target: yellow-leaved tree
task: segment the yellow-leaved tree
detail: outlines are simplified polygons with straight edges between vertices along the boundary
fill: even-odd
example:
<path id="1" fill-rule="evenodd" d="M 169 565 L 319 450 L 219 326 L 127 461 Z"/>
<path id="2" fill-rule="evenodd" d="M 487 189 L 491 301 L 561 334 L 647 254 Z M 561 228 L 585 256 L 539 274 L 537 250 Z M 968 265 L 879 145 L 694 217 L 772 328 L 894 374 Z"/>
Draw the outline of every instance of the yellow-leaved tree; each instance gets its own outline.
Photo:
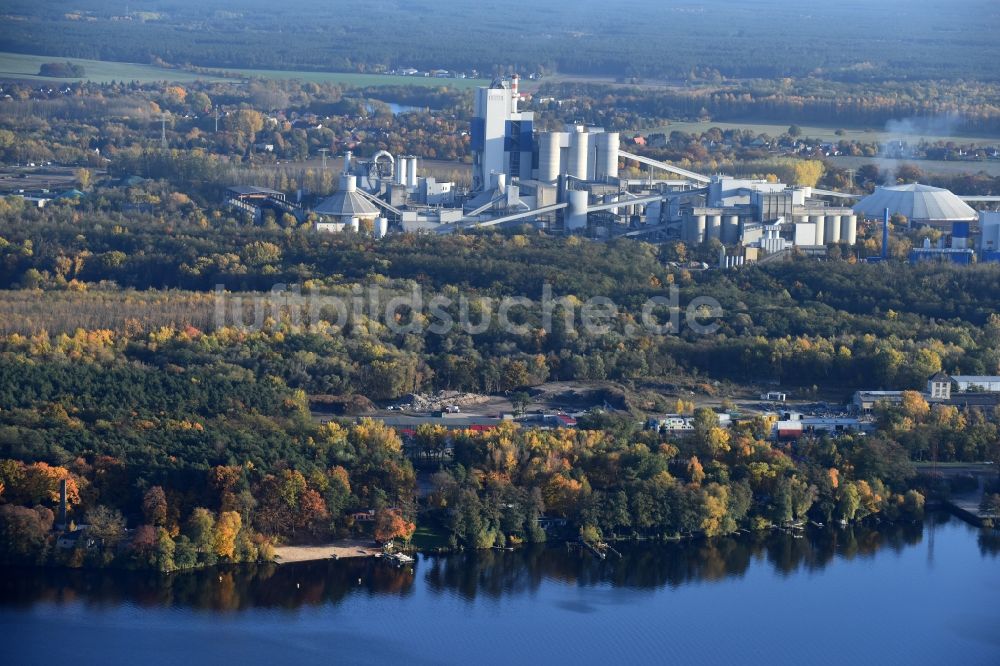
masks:
<path id="1" fill-rule="evenodd" d="M 239 513 L 234 511 L 224 511 L 219 516 L 216 522 L 213 549 L 216 555 L 229 559 L 233 559 L 237 537 L 242 526 L 242 520 Z"/>

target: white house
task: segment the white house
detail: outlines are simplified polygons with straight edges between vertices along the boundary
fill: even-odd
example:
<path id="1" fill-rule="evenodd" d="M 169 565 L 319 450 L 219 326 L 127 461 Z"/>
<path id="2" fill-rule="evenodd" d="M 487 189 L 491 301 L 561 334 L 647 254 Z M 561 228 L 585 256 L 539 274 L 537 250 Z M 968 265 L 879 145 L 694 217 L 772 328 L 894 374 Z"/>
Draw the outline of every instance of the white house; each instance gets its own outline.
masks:
<path id="1" fill-rule="evenodd" d="M 931 400 L 948 400 L 951 398 L 952 378 L 942 372 L 938 372 L 928 380 L 927 387 L 927 394 Z"/>

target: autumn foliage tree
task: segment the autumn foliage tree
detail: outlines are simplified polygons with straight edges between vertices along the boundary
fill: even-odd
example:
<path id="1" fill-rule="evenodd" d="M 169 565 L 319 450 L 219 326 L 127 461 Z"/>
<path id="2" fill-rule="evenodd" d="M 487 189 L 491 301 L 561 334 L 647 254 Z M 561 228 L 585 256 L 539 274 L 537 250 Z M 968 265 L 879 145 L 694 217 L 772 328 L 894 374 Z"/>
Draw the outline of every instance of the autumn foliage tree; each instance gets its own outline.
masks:
<path id="1" fill-rule="evenodd" d="M 40 506 L 31 508 L 3 503 L 0 507 L 0 562 L 12 564 L 27 562 L 39 563 L 44 558 L 47 536 L 55 518 L 51 510 Z"/>
<path id="2" fill-rule="evenodd" d="M 145 493 L 142 504 L 143 514 L 147 523 L 148 524 L 161 527 L 166 524 L 168 513 L 168 506 L 166 496 L 162 487 L 158 486 L 154 486 Z"/>
<path id="3" fill-rule="evenodd" d="M 0 465 L 0 493 L 5 501 L 27 505 L 34 505 L 38 504 L 56 506 L 60 500 L 60 483 L 65 479 L 67 488 L 67 503 L 70 508 L 80 503 L 80 494 L 78 481 L 66 467 L 48 465 L 45 461 L 28 464 L 14 460 L 1 460 Z"/>
<path id="4" fill-rule="evenodd" d="M 232 511 L 225 511 L 220 514 L 215 525 L 215 531 L 213 539 L 213 552 L 218 556 L 230 560 L 234 559 L 234 553 L 236 544 L 236 540 L 242 526 L 241 516 L 236 512 Z"/>
<path id="5" fill-rule="evenodd" d="M 401 539 L 407 542 L 411 539 L 416 528 L 416 524 L 405 519 L 399 509 L 393 508 L 380 509 L 376 514 L 375 527 L 375 540 L 381 543 L 387 543 L 395 539 Z"/>

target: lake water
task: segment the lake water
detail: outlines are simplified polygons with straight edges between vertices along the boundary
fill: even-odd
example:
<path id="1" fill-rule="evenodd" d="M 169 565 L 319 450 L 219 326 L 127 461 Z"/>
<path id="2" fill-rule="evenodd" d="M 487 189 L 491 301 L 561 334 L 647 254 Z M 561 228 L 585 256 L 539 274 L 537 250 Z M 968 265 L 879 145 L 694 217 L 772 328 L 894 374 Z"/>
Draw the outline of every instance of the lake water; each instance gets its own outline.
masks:
<path id="1" fill-rule="evenodd" d="M 0 620 L 5 664 L 153 663 L 272 664 L 297 663 L 522 663 L 897 664 L 1000 664 L 1000 533 L 984 534 L 955 519 L 936 515 L 924 523 L 868 528 L 815 530 L 802 539 L 786 534 L 626 548 L 621 559 L 603 561 L 563 546 L 421 558 L 412 569 L 399 569 L 382 562 L 356 560 L 194 572 L 161 577 L 127 572 L 0 569 Z"/>
<path id="2" fill-rule="evenodd" d="M 420 110 L 419 107 L 404 105 L 388 102 L 383 102 L 386 104 L 393 115 L 398 115 L 402 113 L 407 113 L 413 111 Z M 368 103 L 367 107 L 368 113 L 373 113 L 375 109 L 374 105 Z"/>

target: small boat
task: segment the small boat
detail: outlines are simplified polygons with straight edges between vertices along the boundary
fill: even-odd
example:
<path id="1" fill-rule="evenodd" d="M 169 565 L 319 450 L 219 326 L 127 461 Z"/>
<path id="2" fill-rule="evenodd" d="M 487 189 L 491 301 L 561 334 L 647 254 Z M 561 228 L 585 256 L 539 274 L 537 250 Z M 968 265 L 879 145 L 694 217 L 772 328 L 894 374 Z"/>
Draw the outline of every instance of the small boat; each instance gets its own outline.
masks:
<path id="1" fill-rule="evenodd" d="M 412 557 L 402 553 L 389 554 L 389 558 L 396 562 L 396 563 L 401 566 L 415 563 L 415 559 Z"/>

